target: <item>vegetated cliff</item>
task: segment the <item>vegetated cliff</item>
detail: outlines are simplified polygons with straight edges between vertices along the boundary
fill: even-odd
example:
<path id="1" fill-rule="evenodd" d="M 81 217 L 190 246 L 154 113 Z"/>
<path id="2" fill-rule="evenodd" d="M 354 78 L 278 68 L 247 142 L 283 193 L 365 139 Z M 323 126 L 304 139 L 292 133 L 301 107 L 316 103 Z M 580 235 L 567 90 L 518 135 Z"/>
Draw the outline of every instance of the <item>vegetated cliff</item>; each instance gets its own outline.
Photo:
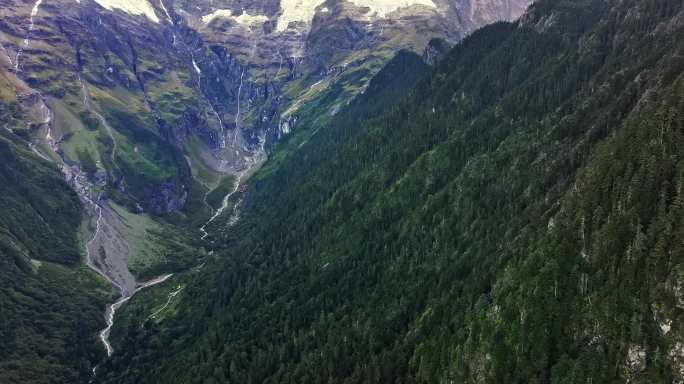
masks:
<path id="1" fill-rule="evenodd" d="M 130 328 L 126 346 L 103 372 L 100 382 L 286 382 L 301 383 L 404 382 L 527 382 L 550 383 L 601 382 L 674 382 L 684 380 L 682 268 L 684 261 L 682 214 L 684 79 L 683 45 L 684 13 L 681 1 L 541 1 L 517 23 L 496 23 L 469 36 L 398 101 L 372 91 L 409 73 L 396 66 L 334 118 L 328 129 L 322 129 L 254 177 L 243 206 L 240 223 L 224 232 L 224 247 L 179 296 L 175 311 L 156 321 Z"/>

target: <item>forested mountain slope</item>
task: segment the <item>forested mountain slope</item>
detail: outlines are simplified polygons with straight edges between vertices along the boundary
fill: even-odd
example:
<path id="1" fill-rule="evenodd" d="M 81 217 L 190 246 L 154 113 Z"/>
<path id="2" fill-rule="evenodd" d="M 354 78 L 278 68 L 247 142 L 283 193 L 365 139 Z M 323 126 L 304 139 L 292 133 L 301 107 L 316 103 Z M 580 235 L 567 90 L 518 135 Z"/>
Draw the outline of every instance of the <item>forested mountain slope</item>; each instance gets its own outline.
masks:
<path id="1" fill-rule="evenodd" d="M 0 383 L 30 383 L 87 382 L 91 375 L 91 365 L 102 359 L 102 353 L 96 345 L 97 331 L 104 327 L 103 313 L 106 299 L 112 294 L 109 287 L 84 266 L 78 264 L 80 257 L 78 230 L 82 218 L 81 205 L 76 195 L 63 180 L 56 167 L 41 159 L 27 148 L 24 143 L 13 138 L 3 130 L 0 134 L 0 345 Z"/>
<path id="2" fill-rule="evenodd" d="M 517 24 L 501 23 L 480 30 L 458 45 L 435 69 L 396 101 L 367 92 L 297 149 L 254 177 L 245 195 L 238 224 L 225 230 L 224 246 L 183 291 L 175 311 L 160 321 L 131 325 L 121 354 L 115 356 L 98 377 L 99 382 L 232 383 L 482 382 L 499 383 L 674 382 L 684 380 L 683 280 L 684 276 L 684 165 L 682 161 L 684 97 L 684 9 L 680 0 L 590 0 L 562 1 L 540 0 Z M 381 113 L 371 101 L 384 100 Z"/>
<path id="3" fill-rule="evenodd" d="M 121 316 L 115 316 L 118 326 L 111 335 L 116 341 L 132 320 L 151 319 L 160 323 L 174 312 L 188 277 L 203 269 L 205 256 L 212 255 L 221 224 L 206 220 L 233 207 L 223 204 L 224 197 L 279 147 L 278 157 L 268 165 L 271 171 L 361 92 L 365 91 L 372 77 L 401 49 L 420 53 L 431 39 L 445 39 L 432 47 L 426 61 L 439 57 L 441 50 L 484 24 L 517 18 L 532 0 L 412 0 L 408 1 L 286 0 L 0 0 L 0 383 L 87 383 L 110 351 L 109 332 L 115 314 L 134 293 L 142 296 Z M 384 91 L 386 97 L 417 79 L 428 67 L 412 55 L 411 69 Z"/>

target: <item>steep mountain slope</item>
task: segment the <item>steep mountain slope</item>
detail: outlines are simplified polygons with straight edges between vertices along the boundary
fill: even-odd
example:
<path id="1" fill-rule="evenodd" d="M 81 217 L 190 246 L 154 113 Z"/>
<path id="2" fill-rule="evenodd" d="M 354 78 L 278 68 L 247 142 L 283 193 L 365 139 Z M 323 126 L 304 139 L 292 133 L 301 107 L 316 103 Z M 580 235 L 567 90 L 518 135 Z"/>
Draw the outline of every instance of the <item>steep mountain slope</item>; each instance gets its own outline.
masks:
<path id="1" fill-rule="evenodd" d="M 29 3 L 5 0 L 0 11 L 3 17 L 0 32 L 5 70 L 41 93 L 58 118 L 55 122 L 57 138 L 63 139 L 66 158 L 78 163 L 77 151 L 84 148 L 111 180 L 111 188 L 125 191 L 120 200 L 156 213 L 174 212 L 183 208 L 192 189 L 186 162 L 205 187 L 213 188 L 224 173 L 235 173 L 263 159 L 263 148 L 293 129 L 298 106 L 333 83 L 340 83 L 346 91 L 330 101 L 329 108 L 337 108 L 363 89 L 365 82 L 400 48 L 422 49 L 431 38 L 440 37 L 455 41 L 484 22 L 517 17 L 529 1 L 509 0 L 486 7 L 465 1 L 456 4 L 410 1 L 394 4 L 340 1 L 263 1 L 246 3 L 234 0 L 189 2 L 85 0 L 76 4 L 66 0 Z M 465 14 L 454 23 L 445 17 L 456 12 Z"/>
<path id="2" fill-rule="evenodd" d="M 143 318 L 131 321 L 121 354 L 115 356 L 99 377 L 100 382 L 276 382 L 280 383 L 361 382 L 492 382 L 571 383 L 582 382 L 676 382 L 684 380 L 682 205 L 684 82 L 683 42 L 684 10 L 681 1 L 592 0 L 558 1 L 542 0 L 516 24 L 500 23 L 480 30 L 457 46 L 436 68 L 398 101 L 379 96 L 372 87 L 333 119 L 329 129 L 322 129 L 254 176 L 241 207 L 241 221 L 225 230 L 224 247 L 179 294 L 173 310 L 140 328 Z M 378 86 L 408 72 L 398 67 L 395 74 L 377 78 Z"/>
<path id="3" fill-rule="evenodd" d="M 91 375 L 91 366 L 103 357 L 96 332 L 105 326 L 102 313 L 112 293 L 109 287 L 86 268 L 78 264 L 80 257 L 78 229 L 81 219 L 81 206 L 76 195 L 63 180 L 57 169 L 26 148 L 24 143 L 13 138 L 3 129 L 0 135 L 0 342 L 0 382 L 9 383 L 87 382 Z"/>
<path id="4" fill-rule="evenodd" d="M 467 4 L 384 4 L 378 9 L 365 3 L 339 1 L 315 2 L 262 1 L 245 4 L 236 1 L 198 2 L 154 2 L 49 0 L 30 3 L 17 0 L 0 1 L 0 72 L 14 108 L 33 115 L 40 124 L 15 125 L 12 132 L 28 139 L 41 154 L 49 156 L 87 184 L 91 200 L 106 196 L 104 221 L 110 232 L 123 233 L 123 227 L 133 225 L 117 219 L 117 206 L 137 214 L 148 213 L 159 223 L 158 216 L 171 215 L 173 222 L 201 227 L 200 220 L 216 209 L 207 203 L 212 190 L 220 191 L 237 175 L 257 167 L 277 140 L 293 132 L 303 106 L 314 103 L 332 114 L 366 86 L 368 80 L 398 49 L 409 47 L 420 51 L 431 37 L 459 38 L 481 22 L 497 18 L 514 17 L 526 1 L 505 1 L 499 14 L 490 8 L 486 17 L 468 8 L 474 16 L 466 23 L 449 25 L 443 15 Z M 124 264 L 134 258 L 135 241 L 120 236 L 104 246 Z M 99 208 L 86 204 L 92 219 L 99 217 Z M 131 276 L 119 280 L 120 285 L 130 285 Z M 152 252 L 155 259 L 164 259 L 163 252 Z"/>
<path id="5" fill-rule="evenodd" d="M 314 1 L 246 1 L 0 0 L 0 103 L 2 196 L 0 210 L 0 260 L 3 264 L 2 282 L 0 382 L 85 382 L 105 353 L 96 347 L 96 330 L 103 328 L 104 299 L 108 300 L 107 324 L 116 299 L 96 272 L 118 288 L 122 303 L 150 282 L 170 281 L 142 295 L 133 307 L 149 315 L 151 307 L 139 304 L 149 296 L 163 301 L 153 311 L 174 309 L 171 300 L 183 290 L 183 275 L 200 271 L 225 218 L 216 215 L 237 179 L 258 167 L 278 145 L 281 160 L 313 136 L 356 96 L 367 90 L 370 80 L 400 48 L 420 52 L 434 38 L 427 60 L 433 62 L 447 46 L 483 24 L 520 15 L 530 0 Z M 415 76 L 406 73 L 391 89 L 399 90 Z M 208 242 L 200 238 L 200 226 L 213 232 Z M 220 220 L 201 226 L 214 213 Z M 40 345 L 41 340 L 50 340 L 46 349 Z M 415 65 L 421 74 L 424 65 Z"/>

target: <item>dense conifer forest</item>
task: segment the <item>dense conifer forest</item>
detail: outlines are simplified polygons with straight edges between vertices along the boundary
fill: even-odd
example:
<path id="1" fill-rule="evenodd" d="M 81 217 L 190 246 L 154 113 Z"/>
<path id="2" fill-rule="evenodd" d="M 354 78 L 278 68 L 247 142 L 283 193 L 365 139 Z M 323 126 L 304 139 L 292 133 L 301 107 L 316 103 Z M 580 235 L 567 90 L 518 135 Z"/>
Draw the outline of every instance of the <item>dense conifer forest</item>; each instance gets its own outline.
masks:
<path id="1" fill-rule="evenodd" d="M 101 383 L 548 383 L 673 382 L 684 379 L 683 279 L 684 275 L 684 125 L 684 6 L 680 0 L 541 0 L 517 23 L 498 23 L 478 31 L 456 46 L 435 68 L 427 69 L 418 56 L 402 52 L 376 77 L 365 92 L 322 127 L 315 116 L 304 117 L 299 128 L 312 133 L 310 139 L 255 175 L 242 195 L 241 219 L 233 228 L 220 221 L 219 251 L 188 283 L 176 313 L 160 322 L 133 320 L 117 343 L 126 347 L 106 364 L 97 378 Z"/>
<path id="2" fill-rule="evenodd" d="M 4 131 L 0 135 L 0 346 L 0 383 L 72 383 L 87 382 L 91 376 L 91 364 L 104 357 L 96 343 L 97 331 L 105 326 L 102 316 L 106 301 L 112 294 L 111 289 L 84 266 L 78 264 L 81 257 L 79 234 L 82 207 L 76 195 L 63 180 L 56 167 L 48 163 L 29 150 L 24 142 L 9 137 Z"/>

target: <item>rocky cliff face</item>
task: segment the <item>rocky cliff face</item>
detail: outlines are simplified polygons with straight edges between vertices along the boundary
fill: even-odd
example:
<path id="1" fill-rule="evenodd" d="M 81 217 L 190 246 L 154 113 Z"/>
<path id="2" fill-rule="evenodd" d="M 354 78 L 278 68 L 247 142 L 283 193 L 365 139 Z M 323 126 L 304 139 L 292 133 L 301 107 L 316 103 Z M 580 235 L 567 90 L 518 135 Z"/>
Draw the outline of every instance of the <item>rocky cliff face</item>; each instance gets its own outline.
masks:
<path id="1" fill-rule="evenodd" d="M 3 99 L 16 99 L 16 95 L 35 94 L 44 99 L 54 117 L 52 128 L 68 162 L 81 163 L 86 152 L 101 171 L 106 171 L 117 196 L 161 214 L 181 208 L 187 197 L 190 174 L 211 188 L 211 181 L 221 174 L 239 172 L 264 159 L 268 144 L 293 132 L 300 107 L 335 84 L 345 89 L 327 101 L 332 112 L 365 87 L 368 79 L 399 49 L 422 50 L 433 37 L 455 42 L 482 24 L 519 16 L 530 0 L 347 0 L 259 0 L 145 0 L 48 0 L 42 1 L 0 0 L 0 71 L 5 83 Z M 15 132 L 47 146 L 43 126 L 17 126 Z M 21 102 L 14 100 L 13 108 L 23 107 Z"/>

